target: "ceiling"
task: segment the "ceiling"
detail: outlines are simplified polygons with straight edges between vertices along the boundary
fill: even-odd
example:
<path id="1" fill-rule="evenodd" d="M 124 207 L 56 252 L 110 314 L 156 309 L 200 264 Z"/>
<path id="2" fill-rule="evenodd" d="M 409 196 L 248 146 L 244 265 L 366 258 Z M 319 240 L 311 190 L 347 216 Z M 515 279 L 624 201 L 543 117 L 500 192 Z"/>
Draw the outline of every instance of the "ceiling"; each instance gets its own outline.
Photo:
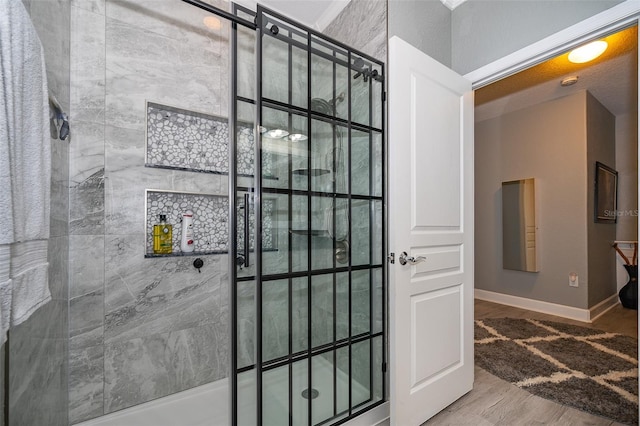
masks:
<path id="1" fill-rule="evenodd" d="M 606 52 L 594 61 L 584 64 L 574 64 L 567 61 L 568 52 L 507 78 L 475 91 L 475 120 L 480 121 L 499 116 L 506 113 L 572 94 L 581 90 L 587 90 L 592 94 L 615 116 L 637 111 L 638 67 L 638 44 L 637 25 L 603 38 L 610 44 Z M 572 86 L 562 87 L 559 82 L 567 76 L 578 76 L 578 82 Z"/>

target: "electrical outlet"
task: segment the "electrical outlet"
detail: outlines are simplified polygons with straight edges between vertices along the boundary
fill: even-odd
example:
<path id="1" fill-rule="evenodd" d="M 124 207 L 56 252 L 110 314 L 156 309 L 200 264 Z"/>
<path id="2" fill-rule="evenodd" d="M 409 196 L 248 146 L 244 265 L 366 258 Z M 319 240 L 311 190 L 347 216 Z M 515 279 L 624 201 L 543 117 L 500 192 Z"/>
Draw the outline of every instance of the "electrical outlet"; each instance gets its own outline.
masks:
<path id="1" fill-rule="evenodd" d="M 569 286 L 574 287 L 579 287 L 579 278 L 577 274 L 575 273 L 570 273 L 569 276 Z"/>

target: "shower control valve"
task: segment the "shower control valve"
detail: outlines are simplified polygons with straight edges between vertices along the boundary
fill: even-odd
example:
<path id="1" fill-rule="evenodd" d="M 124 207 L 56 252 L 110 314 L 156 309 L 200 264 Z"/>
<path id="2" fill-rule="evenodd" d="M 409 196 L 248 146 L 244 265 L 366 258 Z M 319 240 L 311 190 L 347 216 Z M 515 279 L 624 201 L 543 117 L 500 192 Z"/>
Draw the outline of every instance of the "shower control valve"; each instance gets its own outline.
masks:
<path id="1" fill-rule="evenodd" d="M 201 271 L 199 270 L 203 267 L 204 263 L 203 260 L 200 258 L 196 258 L 193 262 L 193 266 L 197 269 L 200 274 Z"/>

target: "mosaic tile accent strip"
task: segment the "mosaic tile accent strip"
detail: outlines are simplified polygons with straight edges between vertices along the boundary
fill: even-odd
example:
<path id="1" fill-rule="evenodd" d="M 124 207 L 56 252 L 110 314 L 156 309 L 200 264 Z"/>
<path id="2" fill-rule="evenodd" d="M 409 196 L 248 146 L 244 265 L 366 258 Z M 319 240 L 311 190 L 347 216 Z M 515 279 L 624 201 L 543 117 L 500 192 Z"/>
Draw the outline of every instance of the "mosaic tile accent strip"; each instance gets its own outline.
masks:
<path id="1" fill-rule="evenodd" d="M 159 214 L 166 214 L 167 222 L 173 226 L 173 255 L 181 254 L 180 246 L 181 234 L 181 220 L 183 212 L 189 210 L 193 212 L 194 254 L 211 254 L 228 252 L 228 209 L 229 203 L 228 196 L 147 190 L 146 195 L 147 206 L 146 239 L 146 255 L 153 255 L 153 225 L 159 222 Z M 263 250 L 276 250 L 275 238 L 273 230 L 274 222 L 275 200 L 264 200 L 263 205 L 264 216 L 263 239 Z M 238 217 L 238 252 L 244 248 L 244 216 L 239 208 Z M 255 214 L 250 214 L 250 249 L 254 247 Z"/>
<path id="2" fill-rule="evenodd" d="M 147 145 L 146 162 L 147 166 L 228 174 L 229 123 L 227 118 L 172 107 L 147 101 Z M 254 130 L 252 124 L 239 124 L 237 137 L 238 149 L 238 174 L 248 176 L 254 175 L 254 151 L 255 143 Z M 270 177 L 272 167 L 270 155 L 263 158 L 263 174 Z"/>

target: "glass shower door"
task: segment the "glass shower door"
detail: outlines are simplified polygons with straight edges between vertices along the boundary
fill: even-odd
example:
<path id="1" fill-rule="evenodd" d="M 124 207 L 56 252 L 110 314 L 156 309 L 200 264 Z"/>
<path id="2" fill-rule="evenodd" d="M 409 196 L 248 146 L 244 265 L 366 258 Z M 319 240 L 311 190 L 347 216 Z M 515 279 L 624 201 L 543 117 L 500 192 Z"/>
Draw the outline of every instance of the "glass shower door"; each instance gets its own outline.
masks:
<path id="1" fill-rule="evenodd" d="M 385 397 L 385 355 L 384 312 L 385 300 L 383 164 L 383 65 L 371 58 L 259 6 L 256 17 L 255 51 L 256 87 L 237 97 L 238 115 L 244 106 L 248 116 L 255 111 L 255 168 L 258 179 L 237 186 L 238 232 L 238 263 L 236 269 L 236 397 L 234 402 L 237 424 L 276 425 L 328 425 L 342 422 L 382 403 Z M 244 179 L 238 172 L 238 183 Z M 238 93 L 248 88 L 237 87 Z"/>

